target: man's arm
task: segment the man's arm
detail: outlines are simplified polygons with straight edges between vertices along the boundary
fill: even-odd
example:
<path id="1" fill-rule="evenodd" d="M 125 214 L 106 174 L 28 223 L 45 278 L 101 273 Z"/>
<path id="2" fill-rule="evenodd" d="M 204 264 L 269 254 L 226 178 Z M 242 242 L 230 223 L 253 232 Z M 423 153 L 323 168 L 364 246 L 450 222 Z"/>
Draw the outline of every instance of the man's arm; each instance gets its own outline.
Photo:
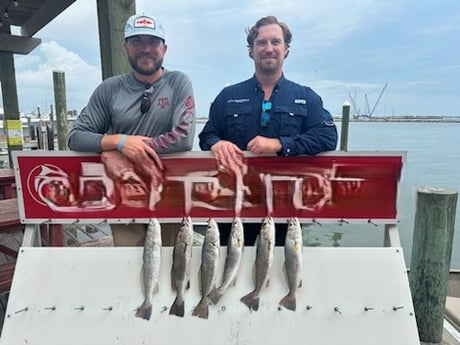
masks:
<path id="1" fill-rule="evenodd" d="M 170 153 L 192 150 L 195 131 L 196 120 L 195 109 L 195 105 L 192 85 L 190 80 L 185 74 L 181 73 L 171 80 L 172 85 L 174 104 L 172 112 L 172 129 L 150 140 L 146 143 L 153 148 L 159 153 Z"/>
<path id="2" fill-rule="evenodd" d="M 101 143 L 103 137 L 110 127 L 110 114 L 107 108 L 107 102 L 103 96 L 108 93 L 104 91 L 105 85 L 100 84 L 95 90 L 90 98 L 87 106 L 83 108 L 73 125 L 68 135 L 68 147 L 73 151 L 96 152 L 102 152 L 103 150 Z"/>
<path id="3" fill-rule="evenodd" d="M 337 129 L 333 121 L 331 114 L 323 107 L 323 103 L 319 95 L 309 89 L 308 102 L 309 106 L 307 120 L 301 134 L 290 136 L 282 136 L 278 139 L 281 141 L 282 147 L 278 154 L 285 156 L 305 154 L 310 155 L 315 155 L 321 152 L 328 151 L 332 151 L 336 149 L 338 138 Z"/>
<path id="4" fill-rule="evenodd" d="M 234 143 L 230 141 L 221 139 L 222 130 L 218 130 L 224 126 L 223 119 L 223 97 L 221 92 L 216 98 L 212 104 L 210 110 L 209 118 L 201 133 L 199 135 L 199 144 L 201 149 L 205 151 L 211 150 L 220 167 L 227 169 L 236 173 L 242 169 L 243 165 L 243 151 Z"/>
<path id="5" fill-rule="evenodd" d="M 223 95 L 222 90 L 214 100 L 211 105 L 209 113 L 209 117 L 207 122 L 199 135 L 199 144 L 200 148 L 204 151 L 209 151 L 213 145 L 222 139 L 221 129 L 219 128 L 223 126 Z"/>

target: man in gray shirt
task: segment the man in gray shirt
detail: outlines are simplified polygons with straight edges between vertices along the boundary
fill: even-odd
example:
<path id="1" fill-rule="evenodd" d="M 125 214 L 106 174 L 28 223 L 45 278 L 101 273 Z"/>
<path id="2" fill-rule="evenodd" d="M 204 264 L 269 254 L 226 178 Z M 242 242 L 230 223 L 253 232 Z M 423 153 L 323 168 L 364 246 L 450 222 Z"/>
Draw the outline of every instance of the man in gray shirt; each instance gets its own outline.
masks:
<path id="1" fill-rule="evenodd" d="M 78 117 L 68 135 L 68 145 L 71 150 L 102 153 L 102 161 L 116 161 L 120 162 L 124 160 L 137 167 L 148 167 L 149 173 L 157 177 L 161 177 L 162 164 L 158 154 L 192 150 L 195 127 L 195 107 L 191 80 L 182 72 L 166 70 L 162 65 L 167 48 L 165 41 L 165 33 L 160 22 L 151 16 L 142 14 L 130 17 L 126 24 L 124 34 L 125 39 L 124 47 L 133 72 L 108 78 L 95 89 L 87 105 Z M 125 225 L 114 225 L 112 229 L 115 245 L 139 245 L 144 242 L 145 224 L 131 224 L 128 232 Z"/>

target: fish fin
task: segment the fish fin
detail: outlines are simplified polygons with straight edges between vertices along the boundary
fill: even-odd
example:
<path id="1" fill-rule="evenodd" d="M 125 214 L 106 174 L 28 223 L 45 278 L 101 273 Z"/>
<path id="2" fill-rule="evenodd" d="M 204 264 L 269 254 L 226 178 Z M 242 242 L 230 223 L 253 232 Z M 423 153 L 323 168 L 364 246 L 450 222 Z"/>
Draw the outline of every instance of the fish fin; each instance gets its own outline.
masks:
<path id="1" fill-rule="evenodd" d="M 296 298 L 295 294 L 291 293 L 288 293 L 287 295 L 280 300 L 279 304 L 289 310 L 294 311 L 296 310 Z"/>
<path id="2" fill-rule="evenodd" d="M 152 305 L 149 303 L 144 302 L 137 310 L 135 316 L 138 317 L 142 318 L 146 320 L 150 320 L 151 315 L 152 311 Z"/>
<path id="3" fill-rule="evenodd" d="M 266 282 L 265 286 L 267 289 L 270 285 L 270 278 L 268 277 Z"/>
<path id="4" fill-rule="evenodd" d="M 193 311 L 192 315 L 194 316 L 198 316 L 200 318 L 208 319 L 209 314 L 209 310 L 207 298 L 205 297 L 204 297 L 195 308 Z"/>
<path id="5" fill-rule="evenodd" d="M 257 311 L 259 307 L 259 297 L 254 291 L 242 297 L 240 300 L 242 302 L 251 310 Z"/>
<path id="6" fill-rule="evenodd" d="M 184 317 L 184 301 L 179 301 L 177 297 L 176 298 L 170 308 L 169 314 L 171 315 L 175 315 L 180 317 Z"/>
<path id="7" fill-rule="evenodd" d="M 144 272 L 144 266 L 143 264 L 140 272 L 140 276 L 141 284 L 142 293 L 145 294 L 145 284 L 143 270 Z"/>
<path id="8" fill-rule="evenodd" d="M 301 288 L 302 286 L 302 279 L 301 281 L 300 279 L 298 288 Z"/>
<path id="9" fill-rule="evenodd" d="M 284 262 L 283 267 L 283 276 L 286 283 L 288 283 L 288 278 L 287 269 L 286 262 Z"/>
<path id="10" fill-rule="evenodd" d="M 188 280 L 186 286 L 187 291 L 189 288 L 190 290 L 190 280 Z"/>
<path id="11" fill-rule="evenodd" d="M 178 291 L 177 290 L 174 282 L 174 263 L 171 268 L 170 274 L 171 280 L 170 278 L 171 283 L 171 287 L 174 292 Z"/>
<path id="12" fill-rule="evenodd" d="M 225 292 L 221 290 L 223 289 L 218 288 L 214 288 L 216 289 L 211 290 L 207 296 L 211 301 L 213 304 L 217 304 L 223 295 L 224 293 Z"/>

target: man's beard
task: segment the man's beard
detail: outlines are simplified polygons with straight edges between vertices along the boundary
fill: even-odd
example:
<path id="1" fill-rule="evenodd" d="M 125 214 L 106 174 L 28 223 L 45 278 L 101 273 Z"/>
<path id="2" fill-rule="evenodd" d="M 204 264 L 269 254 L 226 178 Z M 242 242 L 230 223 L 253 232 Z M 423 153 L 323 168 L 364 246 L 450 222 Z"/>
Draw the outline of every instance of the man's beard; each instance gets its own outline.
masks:
<path id="1" fill-rule="evenodd" d="M 269 64 L 271 65 L 265 64 L 264 64 L 263 60 L 260 60 L 258 63 L 258 69 L 263 73 L 269 75 L 274 74 L 278 72 L 280 68 L 280 64 L 278 60 L 277 60 L 275 64 Z"/>
<path id="2" fill-rule="evenodd" d="M 129 56 L 128 59 L 131 66 L 133 70 L 142 75 L 146 75 L 147 76 L 155 74 L 162 66 L 163 62 L 163 58 L 162 58 L 158 60 L 154 60 L 154 64 L 152 68 L 147 69 L 143 68 L 137 64 L 136 59 L 137 58 Z"/>

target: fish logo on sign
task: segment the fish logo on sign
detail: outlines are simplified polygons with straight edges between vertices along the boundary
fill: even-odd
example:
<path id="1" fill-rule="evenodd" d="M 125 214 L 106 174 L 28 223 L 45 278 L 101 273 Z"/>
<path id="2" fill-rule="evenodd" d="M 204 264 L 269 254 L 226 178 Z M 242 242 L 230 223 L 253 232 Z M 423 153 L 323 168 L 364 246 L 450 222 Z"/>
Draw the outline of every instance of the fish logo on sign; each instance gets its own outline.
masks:
<path id="1" fill-rule="evenodd" d="M 140 17 L 135 20 L 134 27 L 146 27 L 150 28 L 155 29 L 155 23 L 151 18 L 147 17 Z"/>
<path id="2" fill-rule="evenodd" d="M 50 199 L 54 203 L 57 199 L 59 203 L 68 203 L 70 198 L 72 189 L 70 185 L 69 175 L 60 168 L 51 164 L 44 164 L 37 166 L 31 170 L 27 177 L 27 189 L 31 197 L 39 204 L 44 206 L 49 205 Z"/>

